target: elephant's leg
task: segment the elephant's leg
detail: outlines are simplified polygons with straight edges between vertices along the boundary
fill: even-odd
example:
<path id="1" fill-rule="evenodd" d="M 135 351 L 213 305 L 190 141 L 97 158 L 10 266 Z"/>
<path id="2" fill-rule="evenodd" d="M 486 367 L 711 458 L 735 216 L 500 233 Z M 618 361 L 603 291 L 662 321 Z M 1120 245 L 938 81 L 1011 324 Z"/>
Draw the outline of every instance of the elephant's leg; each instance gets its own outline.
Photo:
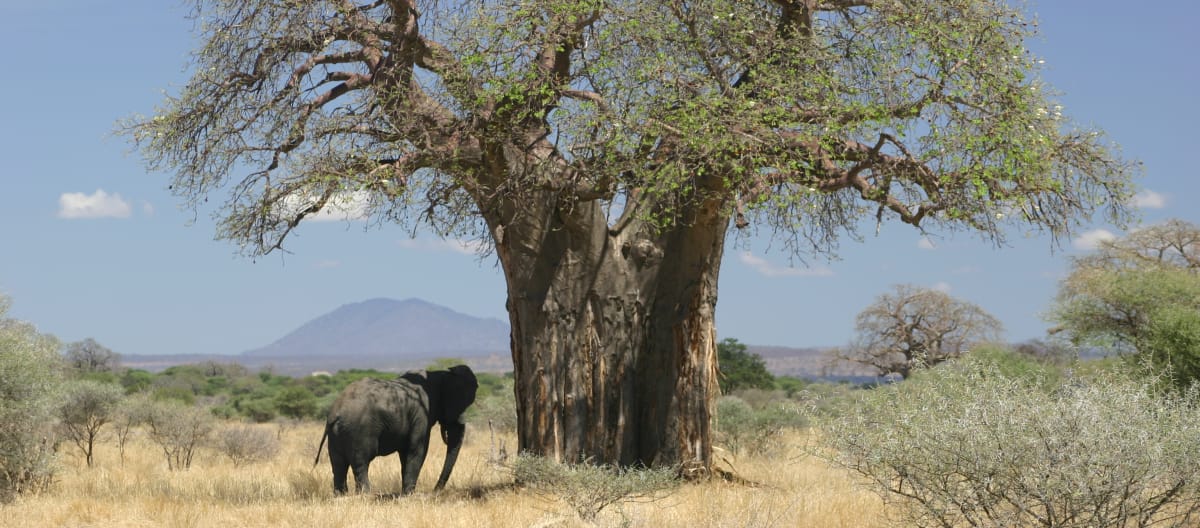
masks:
<path id="1" fill-rule="evenodd" d="M 402 494 L 406 495 L 411 493 L 415 490 L 416 484 L 426 456 L 427 450 L 427 437 L 425 442 L 415 442 L 406 449 L 400 453 L 402 469 L 402 479 L 403 485 Z"/>
<path id="2" fill-rule="evenodd" d="M 352 467 L 356 484 L 356 491 L 360 493 L 365 493 L 370 491 L 369 472 L 369 461 L 355 463 Z"/>
<path id="3" fill-rule="evenodd" d="M 330 452 L 330 459 L 333 476 L 333 487 L 335 495 L 340 495 L 344 494 L 348 491 L 347 480 L 349 465 L 345 458 L 336 453 Z"/>

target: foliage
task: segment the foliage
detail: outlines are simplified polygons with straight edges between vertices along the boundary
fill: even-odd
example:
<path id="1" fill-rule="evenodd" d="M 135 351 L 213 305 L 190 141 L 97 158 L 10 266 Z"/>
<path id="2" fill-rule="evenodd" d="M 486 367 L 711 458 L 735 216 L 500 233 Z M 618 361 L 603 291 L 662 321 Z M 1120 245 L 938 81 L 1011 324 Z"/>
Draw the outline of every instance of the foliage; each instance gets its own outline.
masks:
<path id="1" fill-rule="evenodd" d="M 278 455 L 280 449 L 279 440 L 276 433 L 263 428 L 244 425 L 222 427 L 216 436 L 216 449 L 229 458 L 235 466 L 242 466 L 246 464 L 269 461 Z"/>
<path id="2" fill-rule="evenodd" d="M 190 468 L 196 449 L 202 445 L 214 428 L 214 420 L 211 413 L 204 409 L 171 401 L 155 401 L 146 409 L 145 422 L 149 426 L 151 440 L 161 448 L 166 458 L 170 470 L 185 470 Z"/>
<path id="3" fill-rule="evenodd" d="M 50 483 L 54 470 L 53 427 L 55 408 L 62 382 L 59 343 L 51 336 L 39 333 L 32 325 L 6 317 L 10 304 L 8 298 L 0 295 L 0 503 L 9 501 L 17 494 L 42 489 Z"/>
<path id="4" fill-rule="evenodd" d="M 1071 274 L 1060 283 L 1059 292 L 1049 317 L 1064 335 L 1080 346 L 1111 347 L 1124 355 L 1132 365 L 1155 376 L 1165 376 L 1175 387 L 1185 387 L 1200 379 L 1200 227 L 1178 220 L 1142 229 L 1121 238 L 1103 244 L 1097 252 L 1073 260 Z"/>
<path id="5" fill-rule="evenodd" d="M 825 429 L 833 463 L 865 477 L 901 517 L 906 526 L 1025 526 L 1068 527 L 1193 526 L 1200 507 L 1200 411 L 1197 392 L 1159 394 L 1150 383 L 1117 377 L 1074 378 L 1047 390 L 1044 381 L 1025 372 L 1010 373 L 1008 368 L 989 359 L 972 355 L 928 370 L 910 380 L 865 392 L 858 411 L 830 421 Z"/>
<path id="6" fill-rule="evenodd" d="M 1002 329 L 1000 321 L 975 304 L 956 299 L 941 291 L 908 285 L 897 285 L 892 292 L 880 295 L 875 302 L 857 315 L 854 341 L 847 347 L 837 352 L 839 358 L 871 367 L 881 376 L 894 374 L 906 379 L 915 368 L 932 366 L 960 356 L 975 345 L 998 339 Z"/>
<path id="7" fill-rule="evenodd" d="M 775 389 L 775 378 L 767 369 L 764 361 L 759 355 L 748 352 L 746 345 L 733 338 L 726 338 L 717 345 L 718 355 L 719 374 L 718 379 L 722 394 L 728 394 L 741 389 L 755 388 L 762 389 Z"/>
<path id="8" fill-rule="evenodd" d="M 318 409 L 316 397 L 304 387 L 299 385 L 290 385 L 279 390 L 274 399 L 275 408 L 284 416 L 296 419 L 303 418 L 316 418 Z"/>
<path id="9" fill-rule="evenodd" d="M 102 427 L 115 419 L 118 413 L 118 407 L 123 397 L 123 389 L 117 385 L 102 383 L 90 380 L 75 380 L 66 385 L 65 396 L 59 405 L 58 414 L 62 434 L 83 452 L 88 468 L 93 466 L 95 444 Z"/>
<path id="10" fill-rule="evenodd" d="M 747 391 L 731 395 L 722 396 L 718 399 L 716 426 L 718 433 L 718 441 L 735 454 L 765 455 L 775 451 L 786 430 L 802 428 L 806 423 L 806 417 L 799 402 L 786 398 L 781 391 Z"/>
<path id="11" fill-rule="evenodd" d="M 513 466 L 513 474 L 518 485 L 556 496 L 570 507 L 585 521 L 595 521 L 599 513 L 607 507 L 629 501 L 642 500 L 655 500 L 664 496 L 680 484 L 675 470 L 669 468 L 623 468 L 585 463 L 567 465 L 558 463 L 543 457 L 523 454 L 518 456 Z"/>
<path id="12" fill-rule="evenodd" d="M 430 224 L 438 234 L 480 229 L 472 214 L 487 211 L 497 189 L 517 206 L 541 207 L 539 190 L 550 190 L 572 202 L 624 200 L 628 208 L 669 223 L 700 203 L 681 200 L 692 192 L 723 192 L 729 206 L 777 225 L 790 245 L 830 246 L 840 228 L 853 229 L 863 217 L 893 216 L 907 223 L 968 227 L 1000 240 L 1010 219 L 1060 235 L 1081 215 L 1104 203 L 1122 220 L 1133 167 L 1111 155 L 1098 132 L 1072 127 L 1039 74 L 1041 61 L 1024 46 L 1037 28 L 1006 2 L 828 2 L 806 7 L 780 2 L 570 2 L 539 0 L 515 6 L 490 1 L 473 10 L 438 4 L 418 10 L 401 3 L 373 3 L 354 10 L 334 2 L 198 2 L 196 13 L 199 48 L 193 56 L 192 78 L 152 116 L 130 120 L 123 129 L 141 147 L 150 168 L 175 175 L 171 189 L 197 208 L 212 191 L 233 188 L 218 232 L 253 256 L 275 250 L 303 218 L 321 211 Z M 487 169 L 484 148 L 506 149 L 503 172 Z M 240 180 L 229 174 L 245 166 L 250 173 Z"/>

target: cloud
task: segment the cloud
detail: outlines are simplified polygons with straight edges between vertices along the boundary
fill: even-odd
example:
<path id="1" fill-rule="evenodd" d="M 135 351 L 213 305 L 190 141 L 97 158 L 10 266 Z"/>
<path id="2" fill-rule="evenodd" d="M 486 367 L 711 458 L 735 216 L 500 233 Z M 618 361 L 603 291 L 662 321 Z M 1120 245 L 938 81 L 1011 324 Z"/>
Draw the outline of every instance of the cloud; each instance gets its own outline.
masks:
<path id="1" fill-rule="evenodd" d="M 369 202 L 369 194 L 365 191 L 353 191 L 333 196 L 319 212 L 305 216 L 305 221 L 324 222 L 363 220 L 367 218 L 367 213 Z M 298 204 L 298 199 L 289 200 L 289 205 Z"/>
<path id="2" fill-rule="evenodd" d="M 948 294 L 952 291 L 952 287 L 948 282 L 940 281 L 931 286 L 931 289 L 947 294 Z"/>
<path id="3" fill-rule="evenodd" d="M 314 267 L 318 269 L 332 269 L 337 268 L 341 266 L 341 261 L 337 260 L 321 260 L 314 263 Z"/>
<path id="4" fill-rule="evenodd" d="M 1102 242 L 1116 239 L 1118 237 L 1111 232 L 1103 229 L 1096 229 L 1081 234 L 1073 240 L 1072 245 L 1074 248 L 1084 250 L 1092 250 L 1097 248 Z"/>
<path id="5" fill-rule="evenodd" d="M 477 255 L 485 248 L 486 243 L 475 240 L 449 239 L 405 239 L 397 242 L 398 246 L 404 249 L 408 249 L 425 252 L 453 252 L 468 255 Z"/>
<path id="6" fill-rule="evenodd" d="M 58 217 L 66 219 L 124 218 L 131 216 L 133 207 L 118 194 L 110 194 L 101 189 L 97 189 L 93 194 L 89 195 L 82 193 L 64 193 L 60 195 Z"/>
<path id="7" fill-rule="evenodd" d="M 1162 209 L 1166 207 L 1167 201 L 1167 196 L 1163 194 L 1147 189 L 1136 194 L 1130 202 L 1132 206 L 1143 209 Z"/>
<path id="8" fill-rule="evenodd" d="M 917 245 L 918 249 L 931 250 L 936 248 L 935 244 L 927 237 L 923 237 L 918 240 Z"/>
<path id="9" fill-rule="evenodd" d="M 740 261 L 762 275 L 769 277 L 802 276 L 833 276 L 833 271 L 826 267 L 807 268 L 785 267 L 776 265 L 764 259 L 754 255 L 749 252 L 744 252 L 739 255 Z"/>

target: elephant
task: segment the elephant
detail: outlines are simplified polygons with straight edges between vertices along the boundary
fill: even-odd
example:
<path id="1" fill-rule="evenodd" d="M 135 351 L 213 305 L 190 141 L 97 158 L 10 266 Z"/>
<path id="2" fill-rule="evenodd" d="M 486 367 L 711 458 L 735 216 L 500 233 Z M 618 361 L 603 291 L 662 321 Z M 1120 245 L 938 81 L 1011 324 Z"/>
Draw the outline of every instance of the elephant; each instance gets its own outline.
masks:
<path id="1" fill-rule="evenodd" d="M 438 422 L 447 450 L 443 467 L 434 491 L 443 489 L 450 476 L 459 453 L 465 434 L 464 412 L 475 400 L 478 383 L 472 369 L 462 364 L 444 371 L 412 371 L 390 380 L 363 378 L 348 385 L 333 403 L 328 416 L 314 466 L 319 462 L 321 451 L 328 438 L 328 456 L 332 467 L 334 492 L 339 495 L 347 492 L 347 471 L 353 469 L 357 492 L 370 492 L 369 464 L 376 457 L 398 452 L 402 467 L 402 496 L 413 491 L 426 456 L 432 427 Z"/>

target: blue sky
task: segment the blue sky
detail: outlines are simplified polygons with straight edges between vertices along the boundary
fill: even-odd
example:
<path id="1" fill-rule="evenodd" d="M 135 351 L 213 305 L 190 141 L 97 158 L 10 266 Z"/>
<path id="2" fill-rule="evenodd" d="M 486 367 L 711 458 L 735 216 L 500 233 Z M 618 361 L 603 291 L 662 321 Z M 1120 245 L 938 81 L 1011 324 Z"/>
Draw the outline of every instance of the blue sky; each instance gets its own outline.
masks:
<path id="1" fill-rule="evenodd" d="M 461 245 L 386 227 L 370 230 L 347 222 L 306 222 L 291 242 L 289 254 L 270 255 L 255 262 L 236 255 L 233 245 L 213 240 L 214 226 L 206 211 L 195 216 L 168 193 L 166 174 L 147 174 L 125 140 L 112 134 L 119 118 L 151 113 L 163 95 L 184 83 L 187 54 L 194 43 L 184 3 L 160 0 L 41 0 L 0 2 L 0 132 L 0 291 L 14 301 L 10 314 L 70 343 L 90 337 L 121 354 L 236 353 L 265 345 L 311 319 L 341 305 L 378 297 L 419 297 L 468 314 L 506 319 L 504 281 L 493 259 L 479 259 Z M 924 238 L 906 225 L 889 224 L 860 242 L 844 239 L 836 261 L 810 259 L 806 268 L 764 239 L 728 248 L 721 274 L 717 333 L 755 345 L 836 346 L 850 339 L 855 315 L 894 284 L 904 283 L 941 288 L 956 297 L 979 304 L 1005 323 L 1010 341 L 1042 337 L 1047 326 L 1039 316 L 1047 309 L 1070 256 L 1086 250 L 1089 241 L 1121 232 L 1103 224 L 1089 226 L 1056 251 L 1048 239 L 1013 236 L 1003 249 L 965 233 Z M 1042 0 L 1028 8 L 1038 16 L 1042 34 L 1030 47 L 1047 62 L 1044 78 L 1061 92 L 1065 113 L 1080 123 L 1099 126 L 1145 167 L 1139 198 L 1144 224 L 1175 217 L 1199 224 L 1200 172 L 1192 162 L 1200 139 L 1200 58 L 1200 3 L 1179 1 L 1144 9 L 1114 0 Z"/>

